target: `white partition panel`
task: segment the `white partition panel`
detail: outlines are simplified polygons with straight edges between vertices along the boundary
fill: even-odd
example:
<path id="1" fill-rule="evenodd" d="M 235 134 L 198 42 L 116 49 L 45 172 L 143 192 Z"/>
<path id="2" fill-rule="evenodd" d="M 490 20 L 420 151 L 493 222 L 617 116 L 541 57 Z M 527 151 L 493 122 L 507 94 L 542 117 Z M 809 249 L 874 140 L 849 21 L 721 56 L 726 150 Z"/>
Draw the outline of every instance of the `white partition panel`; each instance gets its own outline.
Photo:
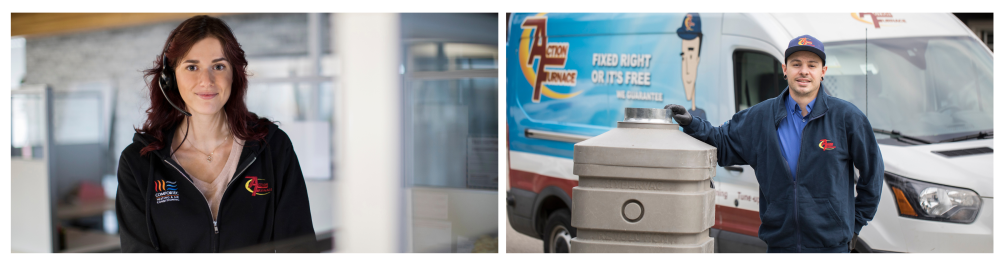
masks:
<path id="1" fill-rule="evenodd" d="M 51 177 L 53 160 L 51 155 L 52 131 L 52 96 L 51 89 L 43 85 L 24 85 L 20 89 L 11 91 L 11 112 L 12 149 L 21 151 L 11 155 L 11 180 L 10 184 L 11 212 L 11 252 L 35 252 L 48 253 L 57 252 L 54 218 L 54 184 Z"/>
<path id="2" fill-rule="evenodd" d="M 342 73 L 339 79 L 341 85 L 335 95 L 334 130 L 336 190 L 334 196 L 342 226 L 337 229 L 334 238 L 337 252 L 402 252 L 402 202 L 400 100 L 400 23 L 398 14 L 334 14 L 333 23 L 334 52 L 342 58 Z"/>
<path id="3" fill-rule="evenodd" d="M 52 229 L 51 203 L 49 199 L 49 189 L 48 166 L 44 160 L 25 160 L 17 158 L 12 158 L 11 164 L 11 252 L 36 252 L 49 253 L 53 252 Z"/>

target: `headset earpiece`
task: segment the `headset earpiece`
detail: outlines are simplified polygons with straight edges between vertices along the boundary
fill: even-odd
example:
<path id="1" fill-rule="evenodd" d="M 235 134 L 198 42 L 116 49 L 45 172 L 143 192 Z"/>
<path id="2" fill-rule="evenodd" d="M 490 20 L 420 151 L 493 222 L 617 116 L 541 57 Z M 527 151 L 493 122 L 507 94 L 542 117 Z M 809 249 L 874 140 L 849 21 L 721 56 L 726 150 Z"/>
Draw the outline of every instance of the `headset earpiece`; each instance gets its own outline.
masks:
<path id="1" fill-rule="evenodd" d="M 168 67 L 168 62 L 164 54 L 163 56 L 162 54 L 163 65 L 159 79 L 159 83 L 161 88 L 166 89 L 170 89 L 173 82 L 172 83 L 173 76 L 168 72 L 169 66 Z"/>
<path id="2" fill-rule="evenodd" d="M 172 102 L 166 92 L 166 90 L 174 87 L 176 83 L 176 80 L 173 74 L 173 71 L 171 67 L 169 67 L 169 62 L 166 56 L 166 54 L 169 48 L 169 40 L 166 47 L 161 55 L 162 65 L 159 82 L 160 88 L 164 96 L 168 103 L 183 114 L 187 116 L 193 116 L 188 112 L 184 111 L 184 110 L 173 103 Z"/>

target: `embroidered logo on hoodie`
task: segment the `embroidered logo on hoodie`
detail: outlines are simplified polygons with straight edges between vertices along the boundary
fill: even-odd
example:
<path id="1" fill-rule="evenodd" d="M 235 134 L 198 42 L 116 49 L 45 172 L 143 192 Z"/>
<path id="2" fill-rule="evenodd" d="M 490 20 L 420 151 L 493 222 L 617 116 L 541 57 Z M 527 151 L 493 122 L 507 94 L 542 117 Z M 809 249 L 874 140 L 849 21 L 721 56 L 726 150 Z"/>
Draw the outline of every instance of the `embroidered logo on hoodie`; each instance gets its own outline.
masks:
<path id="1" fill-rule="evenodd" d="M 154 186 L 156 201 L 157 204 L 174 201 L 179 201 L 179 195 L 177 191 L 176 181 L 154 180 Z"/>
<path id="2" fill-rule="evenodd" d="M 251 194 L 251 196 L 266 195 L 270 193 L 271 189 L 266 182 L 263 182 L 264 179 L 259 179 L 255 176 L 247 176 L 248 181 L 246 182 L 245 187 Z"/>
<path id="3" fill-rule="evenodd" d="M 824 150 L 824 151 L 828 150 L 832 150 L 836 148 L 836 146 L 834 146 L 834 143 L 826 139 L 822 139 L 819 144 L 818 146 Z"/>

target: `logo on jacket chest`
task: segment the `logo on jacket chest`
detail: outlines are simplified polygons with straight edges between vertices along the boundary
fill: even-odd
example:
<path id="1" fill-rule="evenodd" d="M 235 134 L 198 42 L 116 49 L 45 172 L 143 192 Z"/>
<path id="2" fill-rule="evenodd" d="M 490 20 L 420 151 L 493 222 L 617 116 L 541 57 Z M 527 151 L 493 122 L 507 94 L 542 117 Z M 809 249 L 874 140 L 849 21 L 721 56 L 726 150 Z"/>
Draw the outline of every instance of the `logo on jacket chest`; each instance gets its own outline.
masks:
<path id="1" fill-rule="evenodd" d="M 271 191 L 271 187 L 268 186 L 268 183 L 262 181 L 265 179 L 259 179 L 255 176 L 247 176 L 248 181 L 246 182 L 245 187 L 251 194 L 251 196 L 264 195 L 268 195 Z"/>
<path id="2" fill-rule="evenodd" d="M 827 139 L 822 139 L 819 143 L 819 145 L 818 146 L 825 151 L 835 149 L 836 147 L 833 142 Z"/>
<path id="3" fill-rule="evenodd" d="M 177 186 L 175 181 L 156 180 L 154 183 L 154 187 L 156 202 L 157 204 L 174 201 L 179 201 L 179 195 L 177 191 Z"/>

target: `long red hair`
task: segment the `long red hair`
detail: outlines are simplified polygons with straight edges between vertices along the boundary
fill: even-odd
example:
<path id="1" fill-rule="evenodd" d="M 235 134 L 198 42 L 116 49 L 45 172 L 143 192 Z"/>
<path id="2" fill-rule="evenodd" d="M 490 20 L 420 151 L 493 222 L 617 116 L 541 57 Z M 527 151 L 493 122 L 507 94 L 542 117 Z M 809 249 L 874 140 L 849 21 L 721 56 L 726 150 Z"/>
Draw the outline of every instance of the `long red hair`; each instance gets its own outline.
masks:
<path id="1" fill-rule="evenodd" d="M 231 95 L 223 109 L 226 114 L 228 126 L 235 136 L 246 141 L 262 140 L 266 136 L 268 128 L 272 121 L 248 111 L 245 100 L 248 83 L 246 70 L 247 62 L 244 52 L 228 25 L 218 18 L 201 15 L 187 19 L 171 32 L 165 44 L 163 53 L 157 56 L 152 68 L 144 70 L 144 77 L 149 88 L 151 104 L 146 111 L 147 118 L 141 129 L 135 128 L 136 132 L 151 136 L 155 140 L 140 151 L 141 156 L 164 147 L 164 131 L 174 129 L 186 116 L 168 103 L 161 89 L 158 81 L 163 73 L 164 58 L 169 62 L 167 71 L 173 71 L 177 61 L 197 42 L 208 37 L 216 37 L 221 43 L 225 57 L 232 64 L 233 77 Z M 176 89 L 167 88 L 166 92 L 172 102 L 182 108 L 186 106 Z"/>

